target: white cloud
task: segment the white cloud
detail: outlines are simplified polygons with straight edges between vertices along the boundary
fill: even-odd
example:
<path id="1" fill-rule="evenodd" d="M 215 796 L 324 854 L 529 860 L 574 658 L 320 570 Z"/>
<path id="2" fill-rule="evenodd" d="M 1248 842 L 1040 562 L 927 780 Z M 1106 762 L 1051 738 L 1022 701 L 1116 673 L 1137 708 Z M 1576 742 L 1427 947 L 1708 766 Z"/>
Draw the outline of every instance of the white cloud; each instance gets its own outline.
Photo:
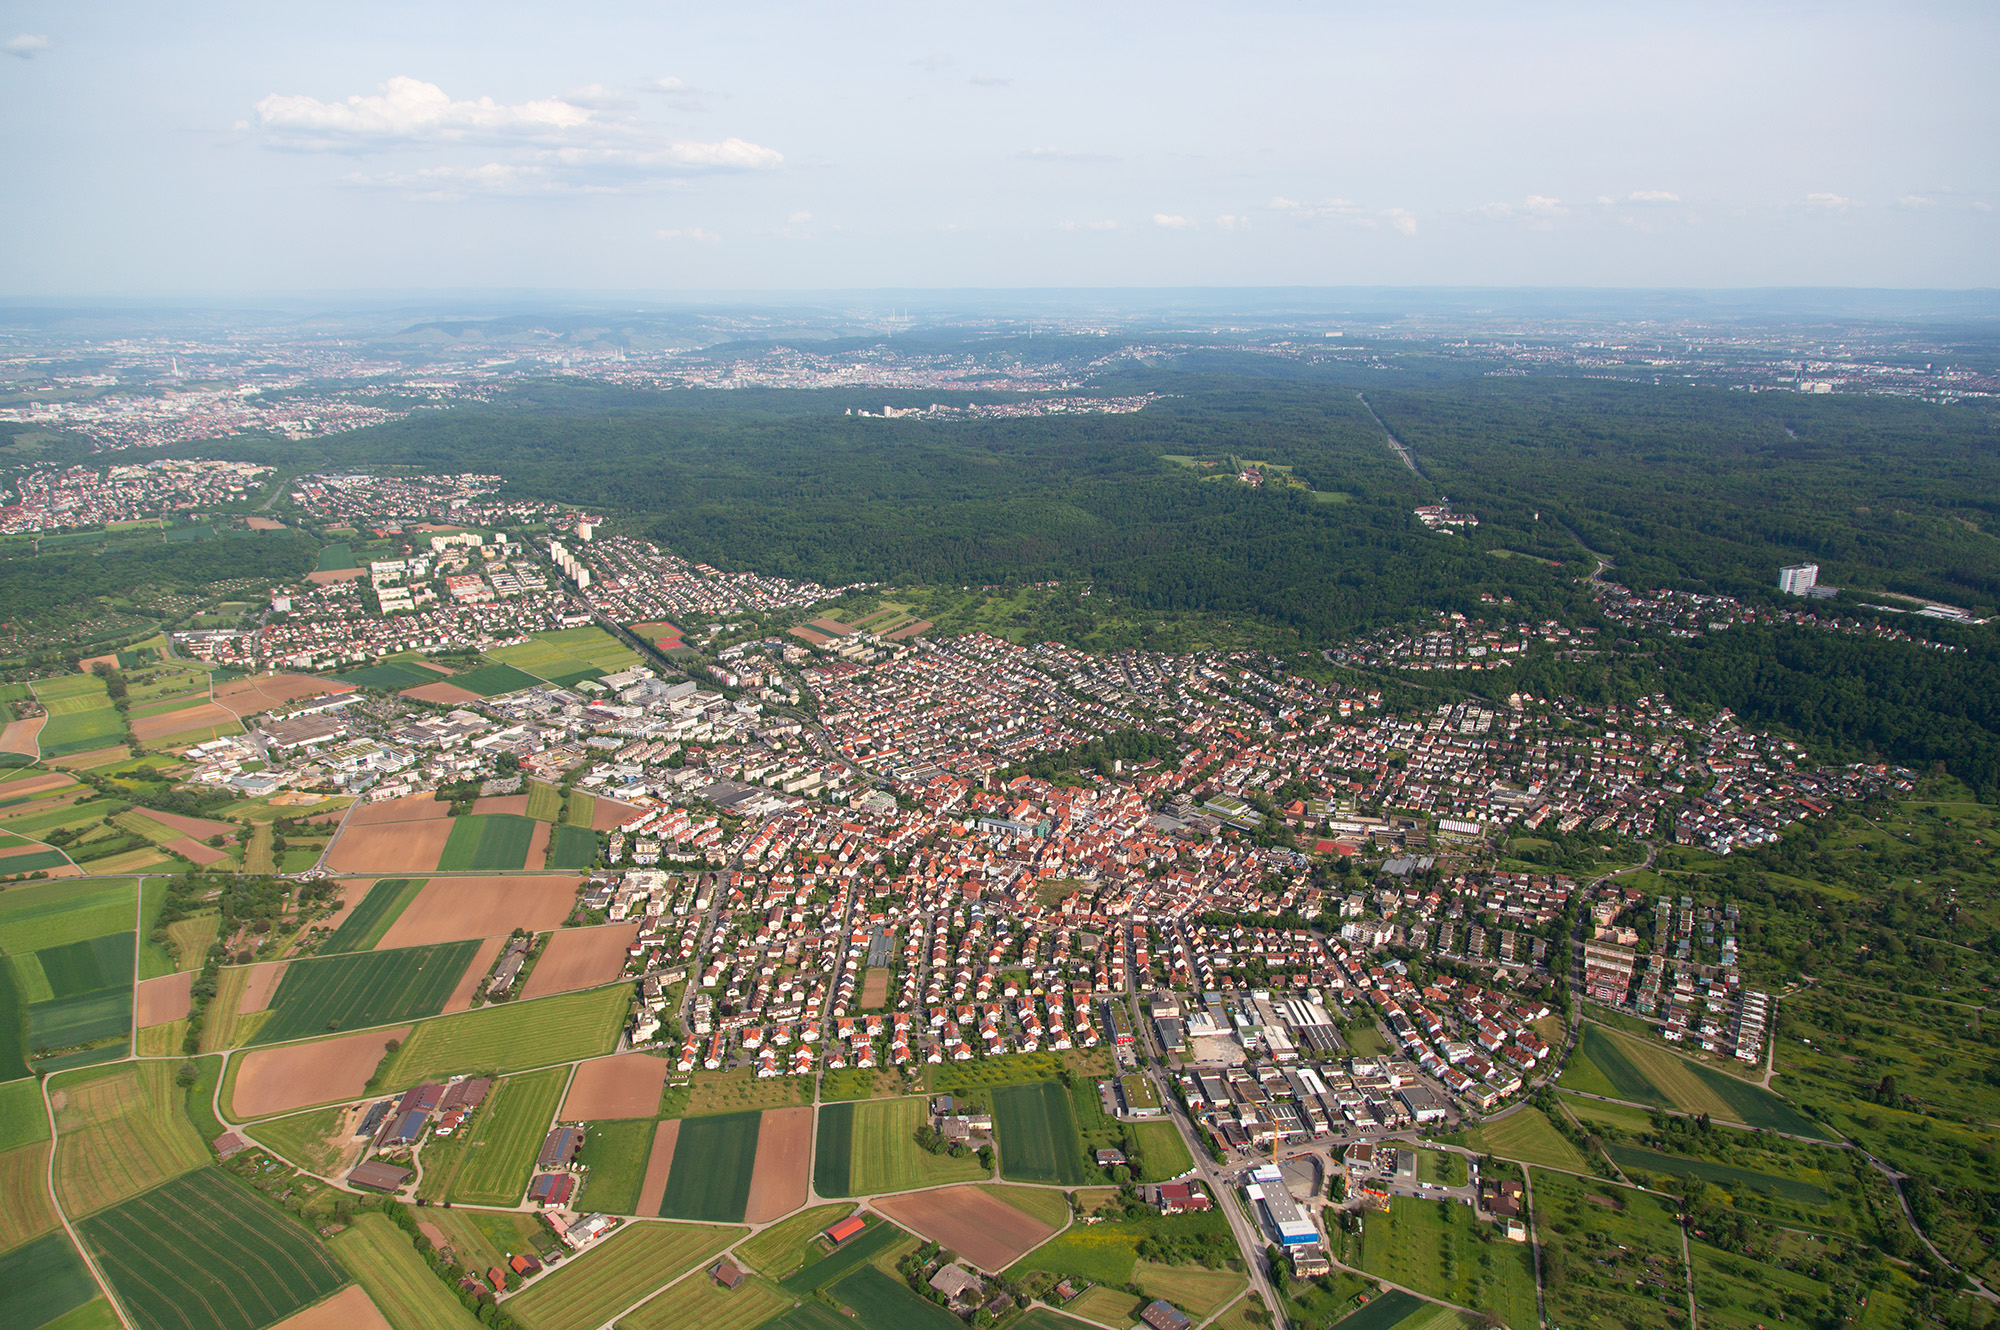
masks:
<path id="1" fill-rule="evenodd" d="M 1809 193 L 1804 200 L 1804 205 L 1811 209 L 1823 211 L 1844 212 L 1864 205 L 1855 200 L 1829 192 Z"/>
<path id="2" fill-rule="evenodd" d="M 1168 229 L 1193 229 L 1197 224 L 1187 217 L 1171 214 L 1157 213 L 1152 216 L 1156 227 Z"/>
<path id="3" fill-rule="evenodd" d="M 1637 205 L 1677 205 L 1681 200 L 1677 194 L 1663 190 L 1640 190 L 1629 193 L 1626 203 Z"/>
<path id="4" fill-rule="evenodd" d="M 1558 199 L 1546 196 L 1529 195 L 1518 205 L 1503 201 L 1479 206 L 1471 210 L 1473 215 L 1497 221 L 1516 221 L 1528 224 L 1532 229 L 1543 230 L 1553 229 L 1555 218 L 1568 215 L 1571 210 Z"/>
<path id="5" fill-rule="evenodd" d="M 790 214 L 787 221 L 792 225 L 802 225 L 812 220 L 812 212 L 804 210 L 799 210 Z"/>
<path id="6" fill-rule="evenodd" d="M 549 141 L 592 127 L 594 110 L 552 97 L 507 106 L 484 96 L 476 101 L 451 99 L 438 85 L 398 75 L 381 84 L 378 95 L 354 95 L 340 102 L 324 102 L 310 96 L 270 94 L 255 104 L 260 123 L 266 131 L 303 147 L 360 148 L 430 140 Z"/>
<path id="7" fill-rule="evenodd" d="M 1526 210 L 1531 214 L 1541 217 L 1549 217 L 1567 215 L 1570 210 L 1561 204 L 1559 199 L 1548 197 L 1531 195 L 1525 200 Z"/>
<path id="8" fill-rule="evenodd" d="M 713 244 L 719 242 L 720 236 L 713 232 L 699 228 L 673 228 L 656 231 L 656 235 L 659 239 L 667 241 L 686 241 Z"/>
<path id="9" fill-rule="evenodd" d="M 1335 221 L 1363 229 L 1375 229 L 1385 225 L 1406 236 L 1415 235 L 1417 227 L 1416 218 L 1404 208 L 1371 208 L 1345 198 L 1334 197 L 1315 202 L 1297 200 L 1284 196 L 1274 196 L 1268 206 L 1273 210 L 1283 212 L 1304 222 Z"/>
<path id="10" fill-rule="evenodd" d="M 1251 223 L 1248 217 L 1230 214 L 1224 214 L 1216 218 L 1216 224 L 1221 228 L 1226 230 L 1249 229 Z"/>
<path id="11" fill-rule="evenodd" d="M 1386 216 L 1390 226 L 1400 234 L 1410 238 L 1417 234 L 1418 226 L 1416 218 L 1404 209 L 1396 208 L 1387 211 Z"/>
<path id="12" fill-rule="evenodd" d="M 1059 228 L 1065 231 L 1094 231 L 1101 232 L 1119 230 L 1121 225 L 1114 219 L 1099 219 L 1081 222 L 1070 220 L 1065 220 L 1059 224 Z"/>
<path id="13" fill-rule="evenodd" d="M 47 36 L 23 33 L 8 39 L 0 46 L 7 54 L 26 60 L 52 48 L 53 44 Z"/>

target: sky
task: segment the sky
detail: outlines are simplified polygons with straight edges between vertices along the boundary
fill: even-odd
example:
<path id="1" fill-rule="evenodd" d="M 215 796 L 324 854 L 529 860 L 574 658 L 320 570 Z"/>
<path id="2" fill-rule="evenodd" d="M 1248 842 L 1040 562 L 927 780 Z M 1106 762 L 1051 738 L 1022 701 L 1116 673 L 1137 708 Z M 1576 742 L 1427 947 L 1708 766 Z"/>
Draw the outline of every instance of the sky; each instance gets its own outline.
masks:
<path id="1" fill-rule="evenodd" d="M 1990 3 L 1336 3 L 1332 2 L 896 4 L 424 3 L 311 5 L 19 0 L 0 6 L 0 298 L 231 296 L 464 289 L 632 292 L 1185 286 L 2000 287 L 2000 7 Z"/>

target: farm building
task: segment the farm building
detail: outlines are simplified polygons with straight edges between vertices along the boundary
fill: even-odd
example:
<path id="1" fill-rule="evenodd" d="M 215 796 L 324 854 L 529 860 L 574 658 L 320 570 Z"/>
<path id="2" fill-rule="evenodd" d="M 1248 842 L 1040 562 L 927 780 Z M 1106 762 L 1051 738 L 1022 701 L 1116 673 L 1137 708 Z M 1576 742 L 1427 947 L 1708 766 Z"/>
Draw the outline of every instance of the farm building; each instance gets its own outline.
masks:
<path id="1" fill-rule="evenodd" d="M 711 1268 L 709 1273 L 722 1287 L 733 1290 L 742 1284 L 747 1277 L 746 1273 L 726 1259 Z"/>
<path id="2" fill-rule="evenodd" d="M 944 1296 L 948 1303 L 976 1300 L 984 1291 L 983 1281 L 955 1263 L 943 1267 L 930 1278 L 928 1285 Z"/>
<path id="3" fill-rule="evenodd" d="M 857 1215 L 838 1222 L 823 1231 L 824 1236 L 836 1246 L 861 1233 L 865 1227 L 865 1221 Z"/>
<path id="4" fill-rule="evenodd" d="M 557 1127 L 548 1133 L 538 1159 L 538 1167 L 545 1169 L 567 1168 L 583 1143 L 584 1137 L 583 1129 L 576 1127 Z"/>
<path id="5" fill-rule="evenodd" d="M 1140 1313 L 1141 1320 L 1153 1330 L 1189 1330 L 1192 1325 L 1190 1318 L 1166 1301 L 1156 1299 Z"/>
<path id="6" fill-rule="evenodd" d="M 1172 1214 L 1205 1212 L 1212 1207 L 1211 1198 L 1199 1185 L 1184 1183 L 1168 1183 L 1151 1189 L 1153 1203 L 1164 1214 Z"/>
<path id="7" fill-rule="evenodd" d="M 379 1148 L 414 1144 L 419 1140 L 428 1119 L 424 1112 L 412 1110 L 393 1117 L 376 1143 Z"/>
<path id="8" fill-rule="evenodd" d="M 404 1093 L 396 1107 L 396 1113 L 422 1112 L 427 1114 L 438 1109 L 446 1093 L 446 1086 L 434 1083 L 424 1083 L 413 1087 Z"/>
<path id="9" fill-rule="evenodd" d="M 441 1111 L 463 1110 L 468 1112 L 478 1106 L 491 1090 L 491 1079 L 483 1077 L 469 1077 L 452 1082 L 446 1089 L 438 1106 Z"/>
<path id="10" fill-rule="evenodd" d="M 248 1147 L 248 1142 L 233 1130 L 223 1132 L 213 1140 L 212 1145 L 219 1157 L 226 1160 Z"/>
<path id="11" fill-rule="evenodd" d="M 372 1105 L 355 1131 L 355 1137 L 370 1137 L 378 1130 L 395 1105 L 396 1100 L 384 1099 Z"/>
<path id="12" fill-rule="evenodd" d="M 546 1207 L 566 1205 L 574 1192 L 575 1177 L 567 1173 L 543 1173 L 536 1175 L 529 1189 L 528 1196 L 530 1202 Z"/>
<path id="13" fill-rule="evenodd" d="M 399 1190 L 413 1174 L 409 1169 L 377 1160 L 369 1160 L 359 1165 L 348 1174 L 347 1181 L 358 1188 L 392 1194 Z"/>

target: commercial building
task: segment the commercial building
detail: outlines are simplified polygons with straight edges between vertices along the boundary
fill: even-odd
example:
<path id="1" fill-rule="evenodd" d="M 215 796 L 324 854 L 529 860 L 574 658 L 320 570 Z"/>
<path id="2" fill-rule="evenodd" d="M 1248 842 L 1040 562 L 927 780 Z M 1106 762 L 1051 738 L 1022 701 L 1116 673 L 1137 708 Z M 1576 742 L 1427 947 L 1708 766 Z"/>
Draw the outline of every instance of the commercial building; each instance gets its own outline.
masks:
<path id="1" fill-rule="evenodd" d="M 1819 570 L 1818 565 L 1811 563 L 1785 566 L 1779 570 L 1778 586 L 1781 591 L 1796 596 L 1805 596 L 1815 587 Z"/>

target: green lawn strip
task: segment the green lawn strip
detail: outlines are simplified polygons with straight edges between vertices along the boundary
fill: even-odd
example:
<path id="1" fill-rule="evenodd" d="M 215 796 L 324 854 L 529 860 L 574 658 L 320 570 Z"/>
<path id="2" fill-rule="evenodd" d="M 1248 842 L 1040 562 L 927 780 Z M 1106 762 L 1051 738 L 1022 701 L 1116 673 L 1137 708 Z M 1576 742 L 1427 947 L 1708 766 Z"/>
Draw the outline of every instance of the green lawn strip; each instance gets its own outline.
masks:
<path id="1" fill-rule="evenodd" d="M 737 1254 L 744 1264 L 767 1275 L 781 1278 L 802 1265 L 806 1246 L 823 1230 L 853 1212 L 852 1204 L 837 1203 L 812 1208 L 791 1216 L 765 1229 L 738 1247 Z"/>
<path id="2" fill-rule="evenodd" d="M 169 944 L 152 940 L 165 900 L 167 882 L 164 877 L 145 878 L 140 883 L 141 895 L 139 936 L 141 940 L 138 957 L 138 978 L 142 980 L 168 976 L 178 971 L 177 955 Z"/>
<path id="3" fill-rule="evenodd" d="M 126 1306 L 145 1327 L 184 1325 L 187 1312 L 199 1307 L 202 1324 L 221 1330 L 257 1330 L 320 1300 L 348 1282 L 348 1276 L 314 1233 L 219 1169 L 203 1167 L 82 1220 L 78 1228 Z"/>
<path id="4" fill-rule="evenodd" d="M 49 1130 L 38 1081 L 24 1078 L 0 1084 L 0 1152 L 48 1139 Z"/>
<path id="5" fill-rule="evenodd" d="M 475 1330 L 480 1324 L 417 1253 L 413 1239 L 386 1216 L 377 1212 L 357 1215 L 349 1227 L 328 1240 L 335 1255 L 350 1270 L 394 1330 Z"/>
<path id="6" fill-rule="evenodd" d="M 1492 1312 L 1516 1327 L 1536 1324 L 1535 1276 L 1529 1246 L 1507 1241 L 1496 1226 L 1479 1220 L 1470 1207 L 1451 1201 L 1396 1196 L 1388 1213 L 1370 1212 L 1365 1218 L 1360 1267 L 1389 1281 L 1456 1304 Z"/>
<path id="7" fill-rule="evenodd" d="M 28 1006 L 28 1034 L 30 1049 L 64 1049 L 130 1035 L 133 1010 L 133 991 L 128 987 L 81 994 Z"/>
<path id="8" fill-rule="evenodd" d="M 1069 1095 L 1059 1083 L 1050 1081 L 1029 1085 L 997 1087 L 992 1093 L 995 1126 L 1000 1152 L 1002 1176 L 1011 1180 L 1076 1185 L 1091 1181 L 1094 1170 L 1086 1171 Z"/>
<path id="9" fill-rule="evenodd" d="M 792 1306 L 793 1300 L 762 1277 L 751 1277 L 734 1289 L 726 1289 L 703 1273 L 686 1276 L 617 1322 L 617 1330 L 755 1330 Z"/>
<path id="10" fill-rule="evenodd" d="M 660 1212 L 661 1217 L 709 1222 L 740 1223 L 747 1207 L 762 1113 L 753 1111 L 683 1119 Z"/>
<path id="11" fill-rule="evenodd" d="M 577 1156 L 577 1163 L 588 1170 L 583 1188 L 575 1205 L 588 1211 L 627 1215 L 636 1214 L 657 1123 L 651 1118 L 592 1123 L 587 1127 L 585 1143 Z"/>
<path id="12" fill-rule="evenodd" d="M 98 1297 L 98 1287 L 66 1233 L 57 1230 L 0 1255 L 0 1325 L 23 1330 L 36 1330 Z"/>
<path id="13" fill-rule="evenodd" d="M 1698 1177 L 1732 1192 L 1750 1190 L 1812 1206 L 1826 1206 L 1832 1199 L 1824 1188 L 1799 1179 L 1779 1176 L 1711 1161 L 1666 1154 L 1647 1149 L 1607 1143 L 1606 1152 L 1622 1169 L 1643 1171 L 1670 1177 Z"/>
<path id="14" fill-rule="evenodd" d="M 1465 1157 L 1452 1152 L 1435 1150 L 1418 1150 L 1419 1181 L 1454 1187 L 1469 1185 L 1469 1166 Z"/>
<path id="15" fill-rule="evenodd" d="M 916 1143 L 915 1132 L 926 1121 L 927 1103 L 924 1099 L 906 1098 L 851 1103 L 853 1123 L 848 1184 L 851 1194 L 866 1195 L 903 1191 L 961 1181 L 981 1181 L 990 1175 L 972 1152 L 956 1160 L 947 1154 L 931 1154 Z"/>
<path id="16" fill-rule="evenodd" d="M 451 1183 L 452 1203 L 509 1207 L 518 1203 L 524 1194 L 538 1154 L 569 1080 L 570 1068 L 564 1066 L 505 1078 L 495 1089 L 491 1100 L 481 1108 L 465 1157 Z"/>
<path id="17" fill-rule="evenodd" d="M 1177 1178 L 1193 1168 L 1193 1159 L 1177 1127 L 1171 1122 L 1150 1122 L 1133 1124 L 1130 1129 L 1143 1154 L 1140 1181 L 1155 1182 Z"/>
<path id="18" fill-rule="evenodd" d="M 529 780 L 526 787 L 527 796 L 526 815 L 534 820 L 555 822 L 565 806 L 560 788 L 543 781 Z"/>
<path id="19" fill-rule="evenodd" d="M 549 869 L 584 870 L 591 868 L 596 861 L 599 848 L 599 836 L 586 826 L 566 825 L 554 826 L 545 865 Z"/>
<path id="20" fill-rule="evenodd" d="M 544 681 L 510 665 L 492 664 L 451 676 L 448 682 L 484 698 L 489 698 L 541 685 Z"/>
<path id="21" fill-rule="evenodd" d="M 506 1310 L 527 1330 L 592 1330 L 680 1273 L 691 1270 L 744 1234 L 743 1228 L 632 1221 L 595 1249 L 566 1261 L 559 1268 L 504 1303 Z"/>
<path id="22" fill-rule="evenodd" d="M 427 879 L 389 878 L 377 881 L 360 902 L 349 911 L 329 938 L 320 945 L 317 955 L 371 951 L 424 886 Z"/>
<path id="23" fill-rule="evenodd" d="M 1534 1107 L 1522 1107 L 1505 1118 L 1483 1124 L 1464 1134 L 1464 1143 L 1469 1148 L 1504 1158 L 1573 1171 L 1588 1171 L 1584 1156 L 1568 1139 L 1562 1136 L 1544 1114 Z"/>
<path id="24" fill-rule="evenodd" d="M 632 1001 L 627 985 L 614 986 L 528 1001 L 503 1003 L 422 1022 L 400 1049 L 383 1083 L 390 1087 L 407 1086 L 420 1080 L 462 1073 L 497 1073 L 538 1067 L 606 1054 L 614 1048 Z"/>
<path id="25" fill-rule="evenodd" d="M 863 1267 L 833 1286 L 832 1295 L 855 1312 L 860 1324 L 875 1330 L 959 1330 L 964 1324 L 945 1309 L 918 1296 L 901 1281 L 871 1265 Z"/>
<path id="26" fill-rule="evenodd" d="M 849 1239 L 830 1253 L 821 1256 L 814 1250 L 812 1259 L 778 1282 L 785 1291 L 804 1297 L 838 1280 L 908 1235 L 901 1228 L 873 1214 L 866 1217 L 867 1225 L 863 1232 Z"/>
<path id="27" fill-rule="evenodd" d="M 256 1044 L 283 1042 L 338 1031 L 392 1024 L 439 1014 L 480 944 L 475 939 L 455 943 L 307 958 L 290 962 L 269 1005 L 270 1016 L 256 1036 Z"/>
<path id="28" fill-rule="evenodd" d="M 818 1114 L 814 1168 L 814 1191 L 822 1196 L 835 1197 L 854 1194 L 850 1184 L 854 1128 L 854 1103 L 822 1104 Z"/>
<path id="29" fill-rule="evenodd" d="M 440 871 L 505 871 L 523 869 L 536 824 L 531 818 L 513 814 L 467 815 L 455 820 L 438 865 Z"/>
<path id="30" fill-rule="evenodd" d="M 63 881 L 27 884 L 0 890 L 0 950 L 14 956 L 133 928 L 135 905 L 133 881 L 125 879 L 109 881 Z"/>

